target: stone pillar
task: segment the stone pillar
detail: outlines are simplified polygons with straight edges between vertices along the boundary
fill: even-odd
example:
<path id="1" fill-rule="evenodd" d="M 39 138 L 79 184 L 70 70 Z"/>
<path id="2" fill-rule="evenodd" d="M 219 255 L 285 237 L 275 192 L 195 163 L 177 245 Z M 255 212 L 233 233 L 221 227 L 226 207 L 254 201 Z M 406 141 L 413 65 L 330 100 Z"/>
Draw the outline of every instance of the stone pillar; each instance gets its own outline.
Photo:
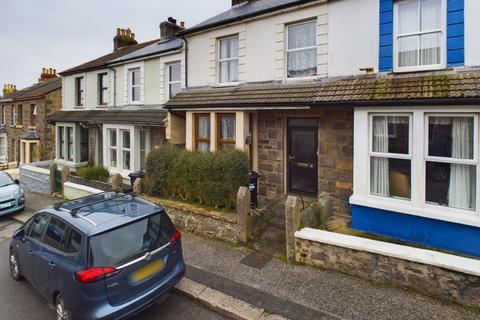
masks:
<path id="1" fill-rule="evenodd" d="M 56 192 L 57 192 L 56 187 L 56 175 L 57 165 L 53 162 L 52 162 L 49 167 L 50 173 L 49 177 L 50 181 L 50 193 L 52 194 Z"/>
<path id="2" fill-rule="evenodd" d="M 295 260 L 295 240 L 294 233 L 298 230 L 300 226 L 301 208 L 301 201 L 299 197 L 289 195 L 287 199 L 285 206 L 285 213 L 286 241 L 286 251 L 288 260 L 293 261 Z"/>
<path id="3" fill-rule="evenodd" d="M 112 190 L 116 192 L 122 192 L 123 190 L 123 179 L 121 175 L 117 173 L 118 174 L 113 175 L 111 183 L 112 185 Z"/>
<path id="4" fill-rule="evenodd" d="M 239 188 L 237 195 L 237 202 L 236 200 L 238 222 L 237 241 L 242 244 L 247 244 L 250 239 L 251 235 L 251 204 L 250 193 L 247 187 L 243 186 Z"/>
<path id="5" fill-rule="evenodd" d="M 140 194 L 142 193 L 143 183 L 143 179 L 141 178 L 137 178 L 134 183 L 132 187 L 133 187 L 133 192 L 139 195 Z"/>
<path id="6" fill-rule="evenodd" d="M 70 175 L 70 171 L 68 167 L 64 166 L 61 171 L 61 178 L 62 184 L 63 184 L 68 181 Z"/>

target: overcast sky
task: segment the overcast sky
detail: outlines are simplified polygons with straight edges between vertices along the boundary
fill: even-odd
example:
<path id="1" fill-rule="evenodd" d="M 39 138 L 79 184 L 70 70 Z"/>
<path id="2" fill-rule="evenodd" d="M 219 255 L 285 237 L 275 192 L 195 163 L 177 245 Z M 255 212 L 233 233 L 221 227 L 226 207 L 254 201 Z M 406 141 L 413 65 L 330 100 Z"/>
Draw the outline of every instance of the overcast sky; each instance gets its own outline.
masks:
<path id="1" fill-rule="evenodd" d="M 137 41 L 142 42 L 159 38 L 159 23 L 171 16 L 180 21 L 184 21 L 190 27 L 229 8 L 232 0 L 69 0 L 0 0 L 0 85 L 2 90 L 5 83 L 17 84 L 17 89 L 28 86 L 36 82 L 43 67 L 51 67 L 61 71 L 113 51 L 113 39 L 117 27 L 125 28 L 130 27 L 135 34 Z"/>

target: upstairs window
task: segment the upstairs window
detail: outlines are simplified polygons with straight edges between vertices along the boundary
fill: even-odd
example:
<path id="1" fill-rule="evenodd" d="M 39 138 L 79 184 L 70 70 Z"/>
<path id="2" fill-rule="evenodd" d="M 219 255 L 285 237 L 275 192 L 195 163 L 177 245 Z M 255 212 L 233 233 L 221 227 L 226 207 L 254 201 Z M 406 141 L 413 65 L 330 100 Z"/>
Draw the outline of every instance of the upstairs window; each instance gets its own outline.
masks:
<path id="1" fill-rule="evenodd" d="M 140 98 L 141 91 L 140 70 L 140 68 L 133 68 L 128 70 L 128 90 L 129 102 L 132 103 L 137 103 L 141 101 L 141 96 Z"/>
<path id="2" fill-rule="evenodd" d="M 75 78 L 75 92 L 76 106 L 79 107 L 83 106 L 84 104 L 85 95 L 84 88 L 85 83 L 84 82 L 84 77 L 79 77 Z"/>
<path id="3" fill-rule="evenodd" d="M 312 21 L 303 23 L 287 26 L 287 76 L 290 78 L 315 76 L 317 73 L 317 56 L 316 21 Z"/>
<path id="4" fill-rule="evenodd" d="M 14 126 L 16 125 L 16 107 L 12 105 L 11 108 L 11 125 Z"/>
<path id="5" fill-rule="evenodd" d="M 35 126 L 37 115 L 37 106 L 35 105 L 30 105 L 30 126 Z"/>
<path id="6" fill-rule="evenodd" d="M 108 73 L 100 73 L 102 74 L 98 74 L 98 82 L 97 80 L 98 86 L 98 104 L 102 106 L 107 105 L 108 99 L 108 94 L 107 77 Z"/>
<path id="7" fill-rule="evenodd" d="M 237 82 L 239 79 L 239 37 L 231 37 L 233 38 L 219 39 L 219 57 L 218 61 L 219 73 L 219 82 L 224 83 Z"/>
<path id="8" fill-rule="evenodd" d="M 171 98 L 181 91 L 181 67 L 180 63 L 174 63 L 168 65 L 168 85 L 169 95 L 168 93 L 169 98 Z"/>
<path id="9" fill-rule="evenodd" d="M 1 124 L 5 124 L 6 122 L 6 108 L 7 107 L 3 106 L 1 108 Z"/>
<path id="10" fill-rule="evenodd" d="M 16 112 L 15 117 L 16 117 L 15 124 L 20 126 L 23 125 L 23 107 L 22 105 L 18 105 L 16 108 Z"/>
<path id="11" fill-rule="evenodd" d="M 395 39 L 394 50 L 396 71 L 411 71 L 438 68 L 444 66 L 445 36 L 444 28 L 445 12 L 445 0 L 404 0 L 395 2 L 395 12 L 394 19 Z"/>

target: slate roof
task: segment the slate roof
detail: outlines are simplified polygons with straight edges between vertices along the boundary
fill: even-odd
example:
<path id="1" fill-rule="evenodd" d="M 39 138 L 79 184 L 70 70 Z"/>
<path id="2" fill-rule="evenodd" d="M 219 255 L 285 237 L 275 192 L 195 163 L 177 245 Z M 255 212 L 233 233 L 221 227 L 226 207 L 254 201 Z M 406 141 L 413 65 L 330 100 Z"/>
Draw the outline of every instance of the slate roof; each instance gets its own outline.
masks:
<path id="1" fill-rule="evenodd" d="M 302 4 L 315 1 L 315 0 L 253 0 L 240 4 L 241 5 L 234 6 L 230 9 L 222 13 L 183 31 L 179 33 L 184 35 L 208 29 L 224 25 L 230 23 L 254 17 L 256 16 Z"/>
<path id="2" fill-rule="evenodd" d="M 156 43 L 160 40 L 158 39 L 146 42 L 121 48 L 113 52 L 95 59 L 82 64 L 59 73 L 60 75 L 65 76 L 85 71 L 88 71 L 105 68 L 110 61 L 121 57 L 148 46 L 152 44 Z"/>
<path id="3" fill-rule="evenodd" d="M 3 97 L 0 101 L 1 102 L 20 101 L 37 99 L 42 97 L 47 94 L 56 90 L 60 90 L 62 87 L 62 79 L 59 77 L 48 79 L 28 87 L 12 93 Z"/>
<path id="4" fill-rule="evenodd" d="M 342 104 L 347 105 L 385 105 L 409 103 L 409 104 L 426 103 L 430 104 L 437 103 L 448 104 L 461 103 L 473 103 L 480 104 L 480 70 L 475 71 L 460 71 L 437 74 L 383 75 L 366 76 L 299 83 L 281 83 L 250 85 L 222 88 L 192 89 L 180 93 L 165 104 L 168 109 L 183 109 L 213 107 L 278 106 L 302 105 L 306 106 Z"/>
<path id="5" fill-rule="evenodd" d="M 35 129 L 28 129 L 28 131 L 24 133 L 21 137 L 21 139 L 26 140 L 39 140 L 40 138 L 38 134 Z"/>
<path id="6" fill-rule="evenodd" d="M 93 110 L 63 111 L 57 112 L 46 117 L 47 122 L 51 123 L 60 122 L 79 122 L 91 124 L 113 123 L 118 124 L 135 124 L 157 126 L 165 126 L 166 124 L 167 112 L 162 109 L 145 109 L 141 110 Z"/>
<path id="7" fill-rule="evenodd" d="M 157 41 L 149 45 L 110 61 L 109 64 L 112 64 L 122 62 L 129 60 L 137 59 L 153 55 L 167 52 L 180 49 L 183 45 L 183 41 L 180 38 L 174 37 L 168 39 Z"/>

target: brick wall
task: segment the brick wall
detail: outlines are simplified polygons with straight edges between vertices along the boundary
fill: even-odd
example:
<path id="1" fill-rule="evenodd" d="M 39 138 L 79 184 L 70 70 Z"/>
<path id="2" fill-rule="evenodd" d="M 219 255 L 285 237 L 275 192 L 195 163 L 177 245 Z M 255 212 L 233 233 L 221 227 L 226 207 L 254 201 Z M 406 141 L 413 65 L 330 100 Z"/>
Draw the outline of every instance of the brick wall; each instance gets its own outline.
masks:
<path id="1" fill-rule="evenodd" d="M 319 108 L 306 111 L 260 111 L 258 115 L 258 164 L 260 176 L 259 195 L 264 200 L 271 199 L 286 192 L 286 126 L 288 117 L 318 117 L 319 128 L 318 133 L 318 190 L 319 194 L 324 191 L 328 192 L 332 198 L 332 210 L 334 215 L 345 217 L 349 217 L 348 199 L 352 193 L 353 183 L 353 109 L 349 108 L 336 109 L 330 108 Z"/>

